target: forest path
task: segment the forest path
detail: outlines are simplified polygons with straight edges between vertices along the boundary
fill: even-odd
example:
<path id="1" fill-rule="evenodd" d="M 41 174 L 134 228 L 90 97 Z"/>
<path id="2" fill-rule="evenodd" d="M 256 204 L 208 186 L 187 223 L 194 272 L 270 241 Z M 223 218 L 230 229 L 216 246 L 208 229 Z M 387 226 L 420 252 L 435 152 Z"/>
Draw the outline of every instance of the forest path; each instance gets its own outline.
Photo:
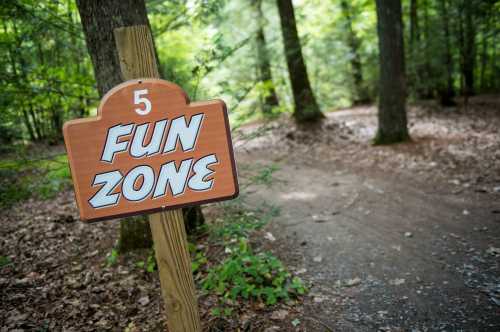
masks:
<path id="1" fill-rule="evenodd" d="M 285 142 L 267 137 L 245 149 L 236 149 L 242 179 L 248 178 L 254 166 L 277 170 L 264 183 L 250 186 L 244 195 L 249 204 L 258 206 L 263 202 L 280 208 L 281 214 L 267 227 L 277 240 L 270 244 L 295 272 L 313 285 L 306 303 L 302 323 L 311 331 L 326 331 L 328 325 L 333 331 L 468 330 L 497 330 L 500 326 L 499 304 L 500 284 L 499 258 L 500 254 L 500 209 L 498 193 L 481 190 L 465 190 L 446 183 L 417 178 L 418 171 L 406 172 L 390 169 L 354 167 L 347 162 L 349 149 L 339 149 L 335 143 L 316 142 L 301 149 L 297 146 L 288 149 L 278 143 L 272 149 L 266 148 L 268 140 Z M 330 115 L 328 121 L 360 124 L 368 132 L 373 132 L 374 116 L 373 109 L 359 113 L 347 112 Z M 322 148 L 334 149 L 335 159 L 326 154 Z M 373 149 L 367 144 L 361 144 L 360 149 Z"/>

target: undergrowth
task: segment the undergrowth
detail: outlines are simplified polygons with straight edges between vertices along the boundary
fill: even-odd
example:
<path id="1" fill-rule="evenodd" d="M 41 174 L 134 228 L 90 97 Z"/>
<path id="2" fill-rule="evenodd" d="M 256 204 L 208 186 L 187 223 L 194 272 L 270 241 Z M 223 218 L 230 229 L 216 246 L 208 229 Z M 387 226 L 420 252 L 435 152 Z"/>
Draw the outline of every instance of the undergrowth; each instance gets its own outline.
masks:
<path id="1" fill-rule="evenodd" d="M 204 276 L 201 281 L 202 290 L 219 296 L 220 307 L 216 307 L 211 313 L 216 316 L 228 316 L 228 309 L 231 303 L 240 299 L 260 302 L 266 305 L 273 305 L 280 301 L 285 301 L 296 298 L 306 292 L 306 287 L 300 278 L 291 275 L 279 258 L 268 252 L 262 252 L 252 247 L 251 234 L 260 229 L 270 220 L 279 214 L 279 209 L 272 206 L 265 206 L 255 211 L 245 210 L 239 201 L 224 204 L 222 217 L 216 220 L 211 226 L 209 232 L 209 243 L 216 244 L 223 247 L 223 256 L 221 261 L 216 264 L 206 266 Z"/>
<path id="2" fill-rule="evenodd" d="M 204 225 L 200 228 L 189 244 L 189 251 L 191 255 L 191 264 L 193 275 L 205 293 L 216 295 L 218 299 L 218 305 L 212 308 L 211 315 L 219 317 L 228 317 L 232 315 L 238 301 L 250 301 L 260 303 L 266 306 L 271 306 L 281 301 L 287 301 L 296 299 L 307 292 L 307 288 L 301 279 L 291 274 L 281 260 L 270 252 L 261 250 L 253 247 L 252 239 L 269 221 L 279 215 L 280 211 L 276 206 L 264 204 L 253 210 L 246 208 L 242 196 L 234 200 L 218 204 L 217 215 L 211 222 Z M 251 183 L 269 186 L 274 182 L 273 173 L 279 168 L 275 165 L 263 167 L 249 178 Z M 157 267 L 153 250 L 150 250 L 142 259 L 135 263 L 135 267 L 150 272 L 156 271 Z M 114 248 L 106 258 L 106 265 L 111 266 L 118 262 L 118 253 Z"/>
<path id="3" fill-rule="evenodd" d="M 7 208 L 20 201 L 33 197 L 44 199 L 49 199 L 54 197 L 62 189 L 71 183 L 71 177 L 66 154 L 62 154 L 57 156 L 45 159 L 29 159 L 21 158 L 0 160 L 0 208 Z"/>

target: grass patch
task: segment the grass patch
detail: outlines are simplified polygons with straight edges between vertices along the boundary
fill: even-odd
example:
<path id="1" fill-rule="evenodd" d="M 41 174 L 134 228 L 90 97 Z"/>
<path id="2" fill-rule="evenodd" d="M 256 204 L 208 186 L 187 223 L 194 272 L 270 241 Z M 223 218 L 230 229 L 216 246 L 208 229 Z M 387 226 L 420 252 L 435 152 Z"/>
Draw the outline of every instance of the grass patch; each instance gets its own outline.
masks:
<path id="1" fill-rule="evenodd" d="M 7 208 L 20 201 L 33 197 L 44 199 L 48 199 L 52 198 L 67 185 L 71 184 L 71 176 L 66 155 L 62 154 L 50 158 L 42 159 L 25 159 L 20 157 L 0 160 L 0 208 Z"/>

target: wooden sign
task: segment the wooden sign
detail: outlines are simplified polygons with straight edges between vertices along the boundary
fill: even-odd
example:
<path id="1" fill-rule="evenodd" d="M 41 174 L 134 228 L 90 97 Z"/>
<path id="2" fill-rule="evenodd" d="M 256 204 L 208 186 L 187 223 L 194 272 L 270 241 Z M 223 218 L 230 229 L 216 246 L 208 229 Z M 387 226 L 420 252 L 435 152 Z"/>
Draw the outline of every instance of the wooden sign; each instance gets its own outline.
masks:
<path id="1" fill-rule="evenodd" d="M 224 102 L 219 100 L 191 103 L 182 89 L 173 83 L 158 79 L 138 79 L 125 82 L 115 87 L 104 96 L 100 104 L 97 117 L 70 121 L 64 124 L 64 137 L 81 219 L 85 221 L 95 221 L 108 218 L 146 213 L 233 198 L 238 195 L 238 185 L 227 112 Z"/>

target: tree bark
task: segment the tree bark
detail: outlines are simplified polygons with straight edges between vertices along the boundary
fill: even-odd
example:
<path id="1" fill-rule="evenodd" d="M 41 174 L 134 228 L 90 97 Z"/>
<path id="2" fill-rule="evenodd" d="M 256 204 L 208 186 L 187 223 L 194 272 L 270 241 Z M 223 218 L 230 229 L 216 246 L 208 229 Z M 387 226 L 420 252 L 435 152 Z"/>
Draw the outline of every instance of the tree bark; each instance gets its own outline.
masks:
<path id="1" fill-rule="evenodd" d="M 487 16 L 483 27 L 482 36 L 482 46 L 481 59 L 480 76 L 480 80 L 479 84 L 481 92 L 487 90 L 486 77 L 486 69 L 488 61 L 488 49 L 489 45 L 488 40 L 488 34 L 491 29 L 491 20 L 489 16 Z"/>
<path id="2" fill-rule="evenodd" d="M 294 114 L 295 120 L 299 123 L 315 122 L 324 117 L 320 110 L 313 93 L 310 84 L 305 63 L 303 57 L 300 42 L 298 35 L 293 5 L 291 0 L 277 0 L 277 4 L 280 18 L 285 55 L 291 83 L 293 96 L 295 104 Z"/>
<path id="3" fill-rule="evenodd" d="M 441 105 L 446 106 L 452 106 L 456 104 L 453 100 L 454 93 L 453 80 L 453 62 L 450 43 L 450 31 L 449 26 L 448 11 L 447 0 L 441 0 L 439 10 L 440 8 L 440 15 L 443 23 L 444 41 L 445 45 L 443 55 L 443 64 L 445 68 L 446 72 L 446 76 L 445 81 L 441 84 L 440 93 L 439 91 Z"/>
<path id="4" fill-rule="evenodd" d="M 343 15 L 346 21 L 347 35 L 347 43 L 351 53 L 351 68 L 354 86 L 354 90 L 353 105 L 367 104 L 370 100 L 363 81 L 362 66 L 359 50 L 361 41 L 357 36 L 352 25 L 352 8 L 348 0 L 341 0 L 341 6 Z"/>
<path id="5" fill-rule="evenodd" d="M 105 93 L 118 84 L 122 83 L 124 80 L 121 74 L 118 55 L 113 34 L 113 30 L 116 28 L 137 25 L 145 25 L 149 26 L 144 0 L 109 0 L 105 1 L 93 0 L 76 0 L 80 15 L 87 46 L 92 61 L 99 94 L 102 97 Z"/>
<path id="6" fill-rule="evenodd" d="M 420 33 L 419 25 L 418 8 L 418 0 L 410 0 L 410 25 L 409 50 L 409 57 L 410 61 L 409 66 L 409 84 L 412 90 L 418 97 L 420 94 L 421 83 L 420 72 L 420 65 L 418 47 L 419 49 Z"/>
<path id="7" fill-rule="evenodd" d="M 112 88 L 124 81 L 120 68 L 120 64 L 113 31 L 117 28 L 129 26 L 142 25 L 150 26 L 148 19 L 144 0 L 109 0 L 105 1 L 93 0 L 77 0 L 77 4 L 89 53 L 92 61 L 99 94 L 101 97 Z M 123 218 L 120 224 L 120 233 L 119 248 L 121 252 L 139 248 L 148 248 L 152 247 L 151 231 L 146 216 L 130 218 Z M 194 215 L 198 218 L 193 221 L 186 221 L 185 225 L 197 224 L 204 221 L 200 206 L 191 208 L 196 211 L 186 215 L 190 216 Z M 192 232 L 192 228 L 188 228 L 187 232 Z"/>
<path id="8" fill-rule="evenodd" d="M 474 78 L 475 56 L 475 29 L 473 19 L 473 12 L 474 8 L 473 4 L 471 0 L 465 0 L 464 3 L 465 26 L 464 33 L 464 38 L 463 71 L 465 88 L 464 92 L 467 97 L 474 95 Z"/>
<path id="9" fill-rule="evenodd" d="M 251 0 L 252 5 L 255 9 L 258 28 L 257 30 L 256 41 L 257 55 L 259 80 L 263 85 L 260 98 L 261 98 L 262 112 L 263 110 L 264 115 L 271 115 L 273 107 L 279 106 L 279 103 L 274 84 L 273 84 L 271 68 L 268 51 L 267 52 L 266 41 L 264 33 L 265 19 L 262 10 L 262 0 Z"/>
<path id="10" fill-rule="evenodd" d="M 409 139 L 407 125 L 406 106 L 406 91 L 403 34 L 403 31 L 400 0 L 376 0 L 377 20 L 377 25 L 379 44 L 380 77 L 379 88 L 378 131 L 375 140 L 375 144 L 389 144 L 404 141 Z"/>

